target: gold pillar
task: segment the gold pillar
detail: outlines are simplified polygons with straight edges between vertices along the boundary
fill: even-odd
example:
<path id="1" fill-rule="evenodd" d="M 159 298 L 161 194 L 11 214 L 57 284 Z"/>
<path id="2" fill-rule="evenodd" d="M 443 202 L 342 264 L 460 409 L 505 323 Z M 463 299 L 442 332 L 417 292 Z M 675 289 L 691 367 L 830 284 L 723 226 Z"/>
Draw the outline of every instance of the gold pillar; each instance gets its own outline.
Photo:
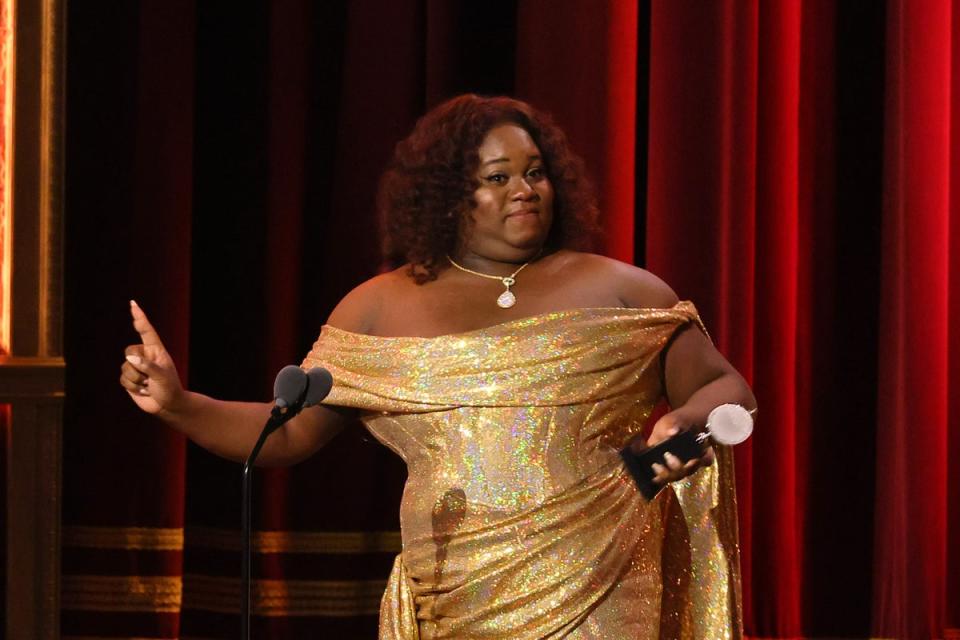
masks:
<path id="1" fill-rule="evenodd" d="M 4 354 L 0 358 L 0 401 L 11 405 L 7 436 L 7 578 L 5 612 L 6 640 L 34 639 L 51 640 L 59 637 L 60 524 L 62 402 L 64 391 L 64 363 L 62 357 L 62 199 L 64 0 L 0 0 L 8 20 L 2 29 L 4 41 L 4 128 L 2 198 L 0 228 L 6 237 L 2 254 L 3 267 L 0 338 Z"/>

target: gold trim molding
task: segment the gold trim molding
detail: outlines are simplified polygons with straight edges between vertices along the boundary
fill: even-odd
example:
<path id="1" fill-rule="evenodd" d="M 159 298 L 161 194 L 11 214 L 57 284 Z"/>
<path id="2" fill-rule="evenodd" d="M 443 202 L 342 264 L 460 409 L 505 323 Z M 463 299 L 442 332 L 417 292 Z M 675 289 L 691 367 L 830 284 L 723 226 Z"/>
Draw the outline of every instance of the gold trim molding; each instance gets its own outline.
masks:
<path id="1" fill-rule="evenodd" d="M 13 22 L 11 144 L 9 228 L 10 252 L 4 258 L 10 260 L 8 353 L 0 361 L 0 401 L 10 403 L 7 458 L 7 528 L 5 626 L 7 640 L 57 640 L 59 636 L 60 604 L 60 549 L 62 400 L 64 392 L 64 364 L 62 358 L 63 115 L 65 36 L 65 0 L 8 0 Z"/>
<path id="2" fill-rule="evenodd" d="M 73 576 L 67 575 L 62 578 L 62 605 L 64 609 L 87 611 L 122 612 L 179 612 L 181 607 L 183 582 L 179 576 L 105 576 L 89 575 Z"/>
<path id="3" fill-rule="evenodd" d="M 64 394 L 65 365 L 63 359 L 58 357 L 45 358 L 41 357 L 21 357 L 0 355 L 0 402 L 15 402 L 19 400 L 61 400 Z"/>
<path id="4" fill-rule="evenodd" d="M 171 551 L 183 551 L 184 537 L 182 528 L 118 527 L 68 526 L 63 529 L 63 547 L 127 550 Z"/>
<path id="5" fill-rule="evenodd" d="M 350 532 L 305 531 L 254 531 L 251 539 L 254 552 L 263 554 L 280 553 L 354 555 L 368 553 L 399 553 L 402 549 L 400 531 Z M 221 550 L 240 551 L 240 537 L 238 531 L 210 528 L 192 527 L 187 529 L 186 538 L 190 546 Z"/>
<path id="6" fill-rule="evenodd" d="M 174 528 L 71 526 L 63 529 L 63 547 L 68 548 L 83 548 L 160 551 L 182 551 L 186 540 L 191 547 L 233 552 L 240 550 L 240 536 L 236 530 L 202 527 Z M 255 553 L 266 554 L 314 554 L 355 555 L 369 553 L 399 553 L 402 549 L 400 531 L 352 532 L 305 531 L 254 531 L 252 538 L 252 548 Z"/>
<path id="7" fill-rule="evenodd" d="M 251 610 L 254 615 L 267 617 L 296 616 L 348 617 L 378 614 L 380 602 L 386 587 L 386 579 L 376 580 L 338 581 L 320 580 L 254 580 L 251 586 L 252 605 Z M 230 614 L 239 612 L 239 579 L 196 575 L 186 575 L 184 579 L 183 608 Z"/>
<path id="8" fill-rule="evenodd" d="M 62 176 L 64 64 L 63 0 L 12 0 L 14 7 L 15 66 L 13 128 L 12 203 L 12 280 L 10 353 L 22 357 L 56 357 L 62 355 Z"/>
<path id="9" fill-rule="evenodd" d="M 114 612 L 175 613 L 185 609 L 231 614 L 239 613 L 239 579 L 188 574 L 184 576 L 115 576 L 86 575 L 64 576 L 62 601 L 64 610 Z M 253 580 L 251 587 L 253 615 L 268 617 L 301 616 L 344 617 L 377 615 L 386 583 L 386 579 L 345 581 L 315 580 L 264 580 Z"/>

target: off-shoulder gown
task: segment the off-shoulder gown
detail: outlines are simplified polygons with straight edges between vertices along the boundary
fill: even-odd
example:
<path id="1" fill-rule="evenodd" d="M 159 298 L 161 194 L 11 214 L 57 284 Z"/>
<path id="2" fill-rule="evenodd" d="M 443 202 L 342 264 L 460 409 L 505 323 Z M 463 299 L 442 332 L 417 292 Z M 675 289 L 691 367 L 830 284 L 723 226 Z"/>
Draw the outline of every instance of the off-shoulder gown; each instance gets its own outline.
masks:
<path id="1" fill-rule="evenodd" d="M 391 640 L 568 639 L 738 638 L 740 634 L 739 579 L 731 452 L 720 447 L 717 464 L 669 486 L 647 504 L 624 468 L 617 451 L 642 428 L 663 395 L 661 352 L 673 333 L 690 322 L 702 327 L 693 304 L 682 302 L 670 309 L 577 309 L 544 314 L 473 331 L 430 338 L 367 336 L 325 326 L 303 366 L 327 366 L 336 381 L 326 403 L 359 408 L 369 432 L 404 459 L 409 471 L 401 507 L 402 553 L 397 557 L 381 606 L 380 638 Z"/>

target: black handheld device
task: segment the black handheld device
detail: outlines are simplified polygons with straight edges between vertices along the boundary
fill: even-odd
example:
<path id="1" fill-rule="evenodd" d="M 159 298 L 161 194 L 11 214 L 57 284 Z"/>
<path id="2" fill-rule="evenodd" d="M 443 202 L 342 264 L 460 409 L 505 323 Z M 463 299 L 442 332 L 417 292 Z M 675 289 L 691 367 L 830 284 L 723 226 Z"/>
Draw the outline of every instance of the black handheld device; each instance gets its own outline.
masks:
<path id="1" fill-rule="evenodd" d="M 697 432 L 688 430 L 671 437 L 654 446 L 635 454 L 629 444 L 620 452 L 627 468 L 637 484 L 641 492 L 647 500 L 652 500 L 663 486 L 652 482 L 655 475 L 651 465 L 657 463 L 666 466 L 664 453 L 669 452 L 685 463 L 694 458 L 702 456 L 704 452 L 704 443 L 699 442 Z"/>

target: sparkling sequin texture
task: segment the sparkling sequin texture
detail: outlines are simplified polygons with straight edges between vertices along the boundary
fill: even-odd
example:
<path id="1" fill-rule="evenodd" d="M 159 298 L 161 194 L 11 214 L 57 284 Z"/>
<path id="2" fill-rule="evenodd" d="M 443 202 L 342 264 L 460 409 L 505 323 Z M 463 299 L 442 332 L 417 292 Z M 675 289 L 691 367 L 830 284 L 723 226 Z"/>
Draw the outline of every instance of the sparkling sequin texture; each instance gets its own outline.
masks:
<path id="1" fill-rule="evenodd" d="M 466 639 L 739 638 L 739 598 L 735 514 L 729 450 L 718 451 L 719 464 L 694 474 L 645 504 L 623 467 L 617 451 L 640 430 L 662 396 L 660 362 L 662 348 L 681 325 L 700 322 L 692 305 L 683 301 L 671 309 L 579 309 L 541 315 L 470 332 L 433 338 L 364 336 L 326 326 L 303 365 L 329 367 L 336 383 L 326 403 L 360 408 L 370 432 L 405 459 L 410 472 L 401 507 L 403 551 L 395 563 L 381 609 L 381 639 Z"/>

